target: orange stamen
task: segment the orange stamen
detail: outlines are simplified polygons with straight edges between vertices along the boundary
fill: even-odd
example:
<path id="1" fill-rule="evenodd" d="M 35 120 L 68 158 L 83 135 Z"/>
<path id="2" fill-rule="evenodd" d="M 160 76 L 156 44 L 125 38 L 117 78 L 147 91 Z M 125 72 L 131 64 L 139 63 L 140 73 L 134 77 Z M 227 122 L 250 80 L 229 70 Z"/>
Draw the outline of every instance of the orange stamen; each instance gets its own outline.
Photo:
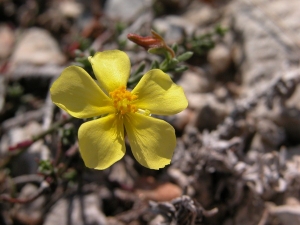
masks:
<path id="1" fill-rule="evenodd" d="M 134 104 L 133 106 L 133 101 L 137 99 L 138 96 L 131 93 L 130 91 L 126 90 L 125 86 L 122 86 L 120 87 L 109 93 L 109 94 L 111 97 L 112 98 L 114 107 L 118 110 L 116 111 L 122 115 L 123 115 L 129 112 L 136 112 L 137 110 L 136 106 Z"/>

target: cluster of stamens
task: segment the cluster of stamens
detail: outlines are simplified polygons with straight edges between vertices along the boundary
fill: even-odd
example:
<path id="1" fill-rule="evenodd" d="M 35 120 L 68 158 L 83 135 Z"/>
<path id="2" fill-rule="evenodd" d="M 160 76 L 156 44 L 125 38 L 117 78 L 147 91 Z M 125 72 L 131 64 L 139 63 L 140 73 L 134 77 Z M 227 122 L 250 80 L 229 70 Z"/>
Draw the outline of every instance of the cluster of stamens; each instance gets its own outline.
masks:
<path id="1" fill-rule="evenodd" d="M 132 104 L 133 101 L 137 99 L 138 96 L 131 93 L 130 91 L 126 90 L 125 86 L 122 86 L 109 93 L 113 101 L 114 107 L 118 110 L 116 111 L 122 115 L 123 115 L 129 112 L 136 112 L 137 110 L 136 106 Z"/>

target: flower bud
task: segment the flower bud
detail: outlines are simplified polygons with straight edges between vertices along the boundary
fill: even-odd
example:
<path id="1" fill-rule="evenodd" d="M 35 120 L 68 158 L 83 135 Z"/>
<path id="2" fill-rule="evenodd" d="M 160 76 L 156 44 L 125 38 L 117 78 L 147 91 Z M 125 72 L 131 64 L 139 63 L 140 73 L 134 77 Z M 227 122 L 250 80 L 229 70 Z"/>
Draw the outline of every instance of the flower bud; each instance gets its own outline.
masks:
<path id="1" fill-rule="evenodd" d="M 158 54 L 162 53 L 166 54 L 169 53 L 173 59 L 175 56 L 175 54 L 173 50 L 168 46 L 166 44 L 164 40 L 159 34 L 152 30 L 152 32 L 151 30 L 152 36 L 143 37 L 139 35 L 130 33 L 127 36 L 128 39 L 140 46 L 145 48 L 149 53 Z"/>
<path id="2" fill-rule="evenodd" d="M 128 39 L 140 46 L 146 48 L 144 49 L 148 50 L 152 48 L 160 48 L 164 46 L 164 44 L 162 40 L 152 37 L 146 36 L 148 37 L 143 37 L 136 34 L 129 33 L 127 36 Z"/>

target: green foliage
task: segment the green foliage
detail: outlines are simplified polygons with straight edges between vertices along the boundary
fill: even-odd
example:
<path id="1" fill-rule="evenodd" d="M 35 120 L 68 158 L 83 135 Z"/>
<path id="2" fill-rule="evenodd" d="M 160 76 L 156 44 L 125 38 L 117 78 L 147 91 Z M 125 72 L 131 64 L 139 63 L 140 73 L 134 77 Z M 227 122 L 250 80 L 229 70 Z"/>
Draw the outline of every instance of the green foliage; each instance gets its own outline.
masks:
<path id="1" fill-rule="evenodd" d="M 71 143 L 74 143 L 76 139 L 76 132 L 74 126 L 72 126 L 68 128 L 63 128 L 62 140 L 62 144 L 66 146 L 69 146 L 73 144 Z"/>
<path id="2" fill-rule="evenodd" d="M 223 27 L 219 24 L 217 25 L 216 25 L 214 30 L 216 34 L 220 35 L 222 37 L 227 33 L 228 29 Z"/>
<path id="3" fill-rule="evenodd" d="M 92 67 L 88 59 L 89 56 L 94 56 L 95 52 L 96 54 L 95 50 L 91 49 L 89 49 L 89 54 L 86 55 L 85 53 L 80 50 L 76 50 L 75 52 L 76 56 L 75 58 L 75 62 L 74 64 L 79 66 L 86 70 L 91 76 L 93 79 L 97 79 L 96 78 L 93 71 Z"/>
<path id="4" fill-rule="evenodd" d="M 44 175 L 49 175 L 47 176 L 54 174 L 54 167 L 52 163 L 48 160 L 41 160 L 39 161 L 38 172 Z"/>
<path id="5" fill-rule="evenodd" d="M 176 57 L 176 55 L 173 59 L 169 54 L 164 54 L 167 56 L 160 64 L 158 61 L 154 60 L 149 68 L 154 69 L 160 69 L 166 73 L 171 72 L 181 73 L 188 69 L 188 67 L 184 65 L 181 65 L 182 62 L 186 61 L 192 57 L 194 52 L 188 51 L 184 53 L 183 53 Z M 145 67 L 145 63 L 143 62 L 142 62 L 136 71 L 132 73 L 130 78 L 128 81 L 128 87 L 133 88 L 139 81 L 142 77 L 143 75 L 143 71 Z M 177 45 L 172 46 L 172 47 L 175 53 L 177 52 Z"/>
<path id="6" fill-rule="evenodd" d="M 149 48 L 148 51 L 150 53 L 165 57 L 161 62 L 153 60 L 150 66 L 150 69 L 159 69 L 167 73 L 171 72 L 180 73 L 188 69 L 188 67 L 181 64 L 190 59 L 193 55 L 193 51 L 187 51 L 177 55 L 178 49 L 178 44 L 174 43 L 172 47 L 166 45 L 163 38 L 158 34 L 152 30 L 152 38 L 161 43 L 161 46 Z M 81 50 L 77 49 L 75 52 L 75 64 L 83 68 L 90 74 L 93 79 L 96 79 L 91 65 L 88 59 L 89 56 L 93 56 L 95 53 L 95 51 L 90 49 L 88 50 L 89 46 L 81 45 L 85 48 Z M 210 49 L 215 45 L 211 39 L 211 34 L 207 34 L 199 38 L 194 37 L 192 42 L 192 48 L 196 49 L 199 53 L 199 49 Z M 132 72 L 127 84 L 127 87 L 133 89 L 140 80 L 144 74 L 144 71 L 146 67 L 146 62 L 141 62 L 138 66 L 136 70 Z M 117 23 L 115 29 L 115 36 L 120 35 L 123 31 L 125 27 L 123 23 Z M 119 40 L 117 37 L 119 49 L 124 49 L 128 40 Z M 215 28 L 215 33 L 222 35 L 226 32 L 220 26 Z M 89 54 L 84 53 L 88 51 Z"/>
<path id="7" fill-rule="evenodd" d="M 221 38 L 226 34 L 227 30 L 227 29 L 218 24 L 218 25 L 215 26 L 214 30 L 206 33 L 199 36 L 196 36 L 194 33 L 191 38 L 187 38 L 187 40 L 185 40 L 185 44 L 186 48 L 194 52 L 199 55 L 203 55 L 207 53 L 210 49 L 214 48 L 216 44 L 219 40 Z"/>
<path id="8" fill-rule="evenodd" d="M 178 46 L 175 42 L 171 48 L 164 43 L 163 47 L 149 49 L 148 52 L 152 54 L 162 55 L 166 58 L 160 62 L 156 60 L 152 61 L 150 68 L 151 69 L 159 69 L 165 72 L 165 73 L 174 72 L 179 73 L 183 72 L 189 68 L 183 64 L 182 66 L 182 62 L 184 62 L 188 60 L 193 56 L 193 52 L 191 51 L 187 51 L 177 56 L 176 55 L 178 51 Z M 127 86 L 130 88 L 134 88 L 135 86 L 143 76 L 143 71 L 145 67 L 145 63 L 143 61 L 138 67 L 136 71 L 132 73 L 130 78 L 128 81 Z M 165 41 L 161 38 L 163 42 Z"/>
<path id="9" fill-rule="evenodd" d="M 7 87 L 7 94 L 9 97 L 16 98 L 20 97 L 22 95 L 24 91 L 23 87 L 18 83 L 13 83 L 13 84 Z"/>
<path id="10" fill-rule="evenodd" d="M 72 168 L 71 168 L 62 174 L 62 178 L 65 180 L 76 182 L 76 179 L 79 177 L 77 177 L 78 175 L 76 170 Z"/>

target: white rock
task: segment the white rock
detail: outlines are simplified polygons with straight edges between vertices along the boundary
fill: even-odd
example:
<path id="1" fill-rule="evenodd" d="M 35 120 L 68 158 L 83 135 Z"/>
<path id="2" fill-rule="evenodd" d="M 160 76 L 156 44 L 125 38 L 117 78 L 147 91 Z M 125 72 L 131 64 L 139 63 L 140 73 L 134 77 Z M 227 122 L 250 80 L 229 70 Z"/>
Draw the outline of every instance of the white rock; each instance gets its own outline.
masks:
<path id="1" fill-rule="evenodd" d="M 197 128 L 202 129 L 211 129 L 216 127 L 218 123 L 219 123 L 227 116 L 231 109 L 231 106 L 228 104 L 223 104 L 218 101 L 213 94 L 209 93 L 203 94 L 197 94 L 191 93 L 193 94 L 188 94 L 186 95 L 189 103 L 189 108 L 197 110 L 196 111 L 195 116 L 193 116 L 192 121 L 193 119 L 192 124 L 194 124 Z"/>
<path id="2" fill-rule="evenodd" d="M 189 122 L 193 119 L 194 115 L 194 111 L 188 108 L 174 115 L 169 117 L 169 120 L 170 118 L 172 124 L 177 130 L 182 131 Z"/>
<path id="3" fill-rule="evenodd" d="M 41 219 L 42 215 L 42 211 L 41 209 L 45 203 L 45 197 L 42 195 L 35 199 L 35 200 L 25 204 L 16 204 L 14 208 L 16 211 L 16 217 L 20 219 L 20 220 L 29 221 L 35 220 L 37 221 Z M 39 188 L 34 185 L 29 183 L 23 187 L 19 196 L 20 199 L 25 199 L 30 198 L 36 195 L 38 189 Z"/>
<path id="4" fill-rule="evenodd" d="M 11 53 L 14 43 L 15 39 L 13 31 L 7 25 L 1 24 L 0 25 L 0 59 L 4 59 L 8 57 Z"/>
<path id="5" fill-rule="evenodd" d="M 192 24 L 198 27 L 204 26 L 204 25 L 213 23 L 220 15 L 221 11 L 218 11 L 206 4 L 199 1 L 193 1 L 191 5 L 189 6 L 187 12 L 181 16 L 190 23 L 188 24 Z"/>
<path id="6" fill-rule="evenodd" d="M 228 13 L 232 18 L 232 26 L 236 33 L 242 36 L 235 42 L 240 45 L 241 51 L 237 54 L 242 56 L 243 61 L 237 62 L 241 69 L 242 78 L 242 82 L 245 87 L 251 87 L 243 90 L 253 92 L 253 87 L 257 87 L 263 82 L 268 82 L 280 71 L 284 71 L 291 66 L 298 66 L 299 56 L 299 48 L 295 46 L 299 40 L 299 34 L 300 24 L 296 22 L 299 15 L 300 2 L 297 0 L 291 0 L 288 5 L 284 0 L 265 1 L 267 0 L 256 0 L 255 2 L 251 1 L 234 1 L 229 8 Z"/>
<path id="7" fill-rule="evenodd" d="M 107 223 L 105 215 L 99 210 L 99 197 L 95 194 L 91 194 L 83 196 L 83 202 L 84 208 L 81 208 L 80 201 L 78 197 L 73 198 L 72 206 L 66 199 L 62 199 L 57 202 L 52 208 L 45 220 L 44 224 L 46 225 L 63 224 L 67 224 L 67 219 L 69 207 L 71 207 L 71 224 L 76 225 L 81 225 L 85 223 L 82 221 L 81 212 L 82 209 L 88 224 L 106 225 Z"/>
<path id="8" fill-rule="evenodd" d="M 154 219 L 149 222 L 149 225 L 154 225 L 165 224 L 166 219 L 161 215 L 157 215 Z"/>
<path id="9" fill-rule="evenodd" d="M 300 224 L 300 207 L 299 205 L 295 206 L 296 205 L 288 206 L 290 205 L 274 206 L 273 204 L 269 204 L 268 207 L 270 214 L 277 218 L 282 224 L 295 225 L 296 225 Z"/>
<path id="10" fill-rule="evenodd" d="M 5 78 L 4 76 L 0 76 L 0 112 L 1 112 L 4 106 L 5 101 L 6 85 Z"/>
<path id="11" fill-rule="evenodd" d="M 123 21 L 128 21 L 133 20 L 138 17 L 137 16 L 142 14 L 144 12 L 150 10 L 151 5 L 153 1 L 147 0 L 109 0 L 108 2 L 107 0 L 104 9 L 106 13 L 110 18 L 117 19 Z"/>
<path id="12" fill-rule="evenodd" d="M 13 53 L 11 61 L 14 66 L 16 66 L 19 64 L 28 64 L 41 65 L 50 64 L 59 65 L 65 63 L 65 57 L 59 48 L 58 44 L 55 39 L 51 36 L 49 32 L 43 29 L 39 28 L 31 28 L 24 32 L 24 33 L 20 39 Z"/>
<path id="13" fill-rule="evenodd" d="M 171 45 L 173 43 L 181 42 L 183 37 L 183 31 L 188 34 L 191 35 L 194 30 L 195 30 L 195 26 L 188 21 L 181 17 L 172 15 L 173 16 L 167 16 L 163 18 L 155 18 L 153 21 L 153 26 L 157 32 L 162 33 L 166 42 L 166 43 Z"/>
<path id="14" fill-rule="evenodd" d="M 29 121 L 27 125 L 23 127 L 14 127 L 9 130 L 8 134 L 10 143 L 8 144 L 13 145 L 15 145 L 21 142 L 32 138 L 32 136 L 36 135 L 40 132 L 42 131 L 41 125 L 35 121 Z"/>
<path id="15" fill-rule="evenodd" d="M 18 143 L 26 140 L 28 136 L 26 134 L 22 128 L 20 127 L 15 127 L 17 128 L 13 128 L 8 132 L 10 143 L 10 145 L 14 145 L 18 144 Z"/>
<path id="16" fill-rule="evenodd" d="M 208 61 L 210 64 L 211 65 L 213 74 L 218 74 L 224 72 L 229 68 L 231 61 L 231 54 L 230 49 L 226 46 L 222 44 L 219 44 L 208 53 Z"/>
<path id="17" fill-rule="evenodd" d="M 42 140 L 40 140 L 31 145 L 25 152 L 17 156 L 12 160 L 11 165 L 11 170 L 13 175 L 16 176 L 20 175 L 36 173 L 38 165 L 36 159 L 49 159 L 49 157 L 47 158 L 44 156 L 50 154 L 50 150 L 44 145 Z M 39 134 L 42 130 L 41 125 L 35 121 L 29 121 L 27 125 L 23 127 L 15 127 L 9 130 L 8 135 L 8 140 L 7 146 L 13 146 L 23 141 L 29 140 L 35 135 Z M 4 151 L 8 149 L 6 148 Z M 6 140 L 1 140 L 4 141 Z"/>
<path id="18" fill-rule="evenodd" d="M 79 3 L 75 1 L 71 0 L 67 0 L 69 1 L 60 1 L 59 4 L 59 9 L 62 14 L 63 15 L 70 18 L 77 18 L 83 11 L 83 6 Z"/>
<path id="19" fill-rule="evenodd" d="M 189 71 L 184 72 L 180 79 L 178 80 L 177 84 L 182 87 L 185 93 L 201 93 L 209 91 L 211 88 L 211 84 L 207 77 L 205 76 L 204 72 L 200 69 L 195 72 L 196 71 L 187 70 Z"/>
<path id="20" fill-rule="evenodd" d="M 188 102 L 188 107 L 192 109 L 200 109 L 209 102 L 216 101 L 214 96 L 212 94 L 208 93 L 201 94 L 193 93 L 187 93 L 186 95 Z"/>

